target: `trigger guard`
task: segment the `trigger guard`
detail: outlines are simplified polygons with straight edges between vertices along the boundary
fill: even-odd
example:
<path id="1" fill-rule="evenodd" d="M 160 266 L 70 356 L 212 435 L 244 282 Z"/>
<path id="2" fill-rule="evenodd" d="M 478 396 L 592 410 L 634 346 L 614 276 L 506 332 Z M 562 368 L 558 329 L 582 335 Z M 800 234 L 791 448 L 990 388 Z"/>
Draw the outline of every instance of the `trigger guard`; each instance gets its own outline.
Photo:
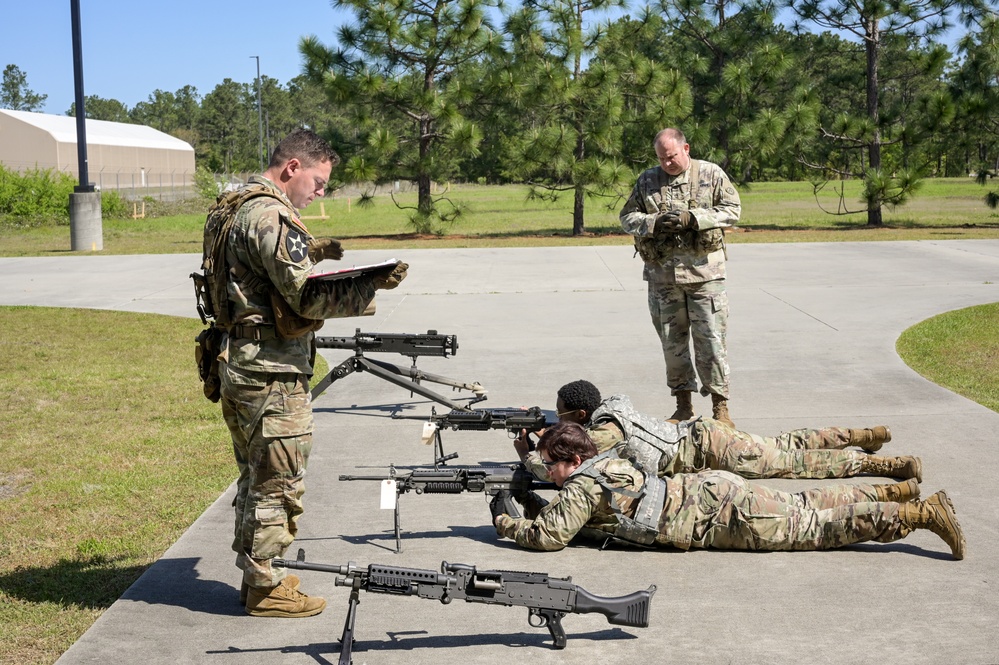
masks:
<path id="1" fill-rule="evenodd" d="M 536 628 L 547 627 L 548 623 L 548 618 L 544 615 L 532 609 L 529 613 L 528 621 L 529 625 Z"/>

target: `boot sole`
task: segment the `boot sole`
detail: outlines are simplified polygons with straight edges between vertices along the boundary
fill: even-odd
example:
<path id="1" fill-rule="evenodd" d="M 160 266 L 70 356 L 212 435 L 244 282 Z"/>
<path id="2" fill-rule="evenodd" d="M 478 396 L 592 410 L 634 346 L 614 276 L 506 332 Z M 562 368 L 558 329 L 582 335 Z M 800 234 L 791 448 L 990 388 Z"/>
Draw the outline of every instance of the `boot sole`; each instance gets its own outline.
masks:
<path id="1" fill-rule="evenodd" d="M 956 511 L 950 498 L 944 490 L 942 490 L 933 495 L 939 498 L 939 504 L 943 510 L 945 519 L 954 532 L 958 535 L 958 539 L 955 544 L 951 544 L 953 556 L 957 560 L 961 560 L 965 557 L 966 544 L 966 540 L 956 517 Z"/>
<path id="2" fill-rule="evenodd" d="M 875 453 L 880 451 L 885 443 L 890 442 L 892 438 L 890 428 L 883 426 L 886 433 L 884 438 L 876 442 L 872 442 L 865 446 L 859 446 L 864 450 L 871 453 Z"/>
<path id="3" fill-rule="evenodd" d="M 246 607 L 246 613 L 251 616 L 258 617 L 293 618 L 304 618 L 314 616 L 320 613 L 325 609 L 326 604 L 313 610 L 292 613 L 279 610 L 272 610 L 256 611 Z"/>

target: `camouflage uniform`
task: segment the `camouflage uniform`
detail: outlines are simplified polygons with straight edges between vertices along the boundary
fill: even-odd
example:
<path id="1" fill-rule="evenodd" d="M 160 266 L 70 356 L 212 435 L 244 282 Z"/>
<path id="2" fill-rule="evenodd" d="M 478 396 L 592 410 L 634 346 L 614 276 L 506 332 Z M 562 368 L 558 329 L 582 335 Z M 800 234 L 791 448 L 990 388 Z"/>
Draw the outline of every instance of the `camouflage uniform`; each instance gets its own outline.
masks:
<path id="1" fill-rule="evenodd" d="M 306 282 L 313 267 L 305 245 L 311 237 L 290 200 L 266 178 L 253 175 L 248 186 L 265 186 L 273 195 L 253 198 L 240 208 L 227 242 L 227 266 L 242 264 L 250 273 L 241 278 L 231 277 L 227 286 L 233 326 L 223 343 L 220 372 L 223 415 L 231 434 L 239 474 L 235 506 L 235 535 L 232 547 L 237 554 L 236 565 L 244 571 L 244 581 L 251 587 L 275 587 L 285 575 L 284 569 L 272 570 L 269 559 L 282 556 L 295 537 L 302 506 L 306 468 L 312 442 L 313 420 L 308 380 L 313 371 L 312 331 L 296 339 L 281 339 L 276 333 L 271 294 L 277 292 L 295 313 L 312 320 L 361 314 L 376 292 L 371 276 L 330 282 Z"/>
<path id="2" fill-rule="evenodd" d="M 703 395 L 716 394 L 727 399 L 729 394 L 729 370 L 726 347 L 728 300 L 725 288 L 725 257 L 723 229 L 738 223 L 741 210 L 739 195 L 722 169 L 713 163 L 697 161 L 699 183 L 693 196 L 688 181 L 696 159 L 689 168 L 677 176 L 670 176 L 659 166 L 643 171 L 620 215 L 621 228 L 634 236 L 645 264 L 643 277 L 648 283 L 648 302 L 653 324 L 661 340 L 667 369 L 667 382 L 672 394 L 682 391 L 696 391 L 699 376 Z M 697 225 L 696 230 L 655 233 L 655 219 L 660 212 L 689 210 Z M 696 374 L 690 355 L 691 331 L 693 340 Z"/>
<path id="3" fill-rule="evenodd" d="M 731 472 L 746 478 L 756 479 L 765 478 L 816 479 L 853 477 L 861 473 L 861 465 L 867 454 L 863 452 L 843 449 L 850 445 L 850 434 L 847 428 L 798 429 L 771 438 L 737 430 L 718 420 L 701 418 L 689 422 L 674 457 L 664 456 L 657 471 L 660 477 L 711 469 Z M 587 432 L 600 453 L 613 449 L 624 455 L 625 434 L 614 420 L 605 419 L 587 426 Z M 550 480 L 538 452 L 532 451 L 525 462 L 526 467 L 539 479 Z"/>
<path id="4" fill-rule="evenodd" d="M 816 550 L 829 549 L 872 540 L 889 542 L 902 538 L 912 530 L 899 520 L 899 504 L 877 502 L 873 485 L 835 485 L 792 494 L 754 485 L 740 477 L 725 471 L 706 471 L 694 474 L 679 474 L 666 480 L 666 500 L 660 516 L 656 545 L 682 549 L 701 548 L 748 550 Z M 564 548 L 575 536 L 614 535 L 619 522 L 611 502 L 627 517 L 633 517 L 639 500 L 634 497 L 644 489 L 645 475 L 624 459 L 608 458 L 595 462 L 593 467 L 607 484 L 632 495 L 606 491 L 592 478 L 574 472 L 551 502 L 525 518 L 497 517 L 497 533 L 528 549 L 552 551 Z"/>

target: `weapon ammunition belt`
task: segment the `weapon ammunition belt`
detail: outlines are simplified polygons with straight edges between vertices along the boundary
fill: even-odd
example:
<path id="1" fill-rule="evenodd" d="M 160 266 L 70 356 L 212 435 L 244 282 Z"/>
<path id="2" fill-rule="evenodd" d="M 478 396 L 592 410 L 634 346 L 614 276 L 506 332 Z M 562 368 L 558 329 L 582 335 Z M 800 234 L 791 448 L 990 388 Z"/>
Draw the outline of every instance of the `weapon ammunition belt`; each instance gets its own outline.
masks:
<path id="1" fill-rule="evenodd" d="M 250 339 L 258 341 L 263 341 L 278 338 L 274 326 L 234 325 L 229 330 L 230 337 Z"/>

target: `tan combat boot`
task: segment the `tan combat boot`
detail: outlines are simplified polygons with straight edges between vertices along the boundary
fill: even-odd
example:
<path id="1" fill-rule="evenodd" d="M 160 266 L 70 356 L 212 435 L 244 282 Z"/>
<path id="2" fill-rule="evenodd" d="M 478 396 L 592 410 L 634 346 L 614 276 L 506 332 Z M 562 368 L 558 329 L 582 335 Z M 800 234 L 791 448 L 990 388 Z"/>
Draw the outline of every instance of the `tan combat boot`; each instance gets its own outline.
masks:
<path id="1" fill-rule="evenodd" d="M 293 574 L 287 574 L 283 582 L 293 589 L 298 589 L 300 585 L 300 578 Z M 240 604 L 245 606 L 250 586 L 243 580 L 240 590 Z"/>
<path id="2" fill-rule="evenodd" d="M 873 428 L 861 429 L 850 429 L 850 445 L 859 447 L 868 452 L 876 452 L 880 450 L 884 443 L 891 441 L 891 434 L 890 429 L 886 426 L 877 426 Z"/>
<path id="3" fill-rule="evenodd" d="M 966 543 L 952 503 L 945 491 L 939 491 L 926 500 L 899 504 L 899 519 L 907 526 L 913 529 L 928 529 L 940 537 L 951 547 L 954 558 L 960 560 L 965 557 Z"/>
<path id="4" fill-rule="evenodd" d="M 716 394 L 712 394 L 713 414 L 713 419 L 721 422 L 730 427 L 735 428 L 734 424 L 730 418 L 727 405 L 728 399 Z"/>
<path id="5" fill-rule="evenodd" d="M 691 391 L 677 391 L 675 394 L 677 409 L 669 419 L 673 420 L 683 421 L 692 419 L 694 415 L 691 398 Z"/>
<path id="6" fill-rule="evenodd" d="M 919 498 L 920 494 L 920 487 L 918 483 L 915 479 L 910 479 L 903 482 L 892 484 L 876 485 L 874 486 L 878 502 L 884 502 L 905 503 Z"/>
<path id="7" fill-rule="evenodd" d="M 922 471 L 920 458 L 911 456 L 895 457 L 885 457 L 869 455 L 862 460 L 860 472 L 873 475 L 903 479 L 915 478 L 918 482 L 922 482 Z"/>
<path id="8" fill-rule="evenodd" d="M 286 578 L 280 585 L 270 588 L 261 588 L 251 587 L 248 592 L 245 611 L 252 616 L 265 617 L 298 618 L 311 616 L 321 613 L 326 606 L 326 601 L 319 597 L 311 597 L 290 586 Z"/>

